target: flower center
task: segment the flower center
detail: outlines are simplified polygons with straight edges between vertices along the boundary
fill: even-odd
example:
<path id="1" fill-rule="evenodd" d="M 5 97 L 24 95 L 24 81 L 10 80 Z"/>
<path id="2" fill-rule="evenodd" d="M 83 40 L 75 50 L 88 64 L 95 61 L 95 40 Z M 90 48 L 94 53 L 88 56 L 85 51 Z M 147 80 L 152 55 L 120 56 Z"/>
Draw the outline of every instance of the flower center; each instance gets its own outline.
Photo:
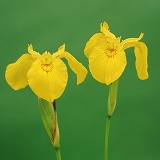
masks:
<path id="1" fill-rule="evenodd" d="M 47 72 L 47 74 L 50 70 L 51 72 L 53 68 L 53 64 L 52 63 L 50 64 L 42 64 L 42 66 L 41 66 L 43 70 Z"/>
<path id="2" fill-rule="evenodd" d="M 109 58 L 114 57 L 117 53 L 116 54 L 117 50 L 112 48 L 113 49 L 107 48 L 105 52 L 106 54 Z"/>
<path id="3" fill-rule="evenodd" d="M 48 72 L 52 71 L 52 70 L 54 66 L 52 61 L 53 61 L 51 54 L 48 52 L 44 52 L 46 53 L 43 53 L 41 61 L 42 62 L 41 67 L 42 69 L 48 73 Z"/>

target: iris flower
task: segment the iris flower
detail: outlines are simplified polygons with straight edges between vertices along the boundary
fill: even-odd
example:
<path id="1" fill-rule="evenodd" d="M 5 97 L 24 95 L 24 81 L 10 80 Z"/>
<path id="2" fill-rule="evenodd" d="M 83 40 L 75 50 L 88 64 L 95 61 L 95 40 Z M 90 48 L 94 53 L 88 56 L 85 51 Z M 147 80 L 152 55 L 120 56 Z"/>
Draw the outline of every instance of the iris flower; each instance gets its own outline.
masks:
<path id="1" fill-rule="evenodd" d="M 111 84 L 113 82 L 119 78 L 122 74 L 127 64 L 126 56 L 125 51 L 127 48 L 134 47 L 134 51 L 136 59 L 135 64 L 137 72 L 139 79 L 144 80 L 148 78 L 148 74 L 147 70 L 148 66 L 147 60 L 148 52 L 147 46 L 142 42 L 140 42 L 144 34 L 142 32 L 138 38 L 130 38 L 126 39 L 121 42 L 121 37 L 117 37 L 112 33 L 110 32 L 108 24 L 105 22 L 100 24 L 100 29 L 101 33 L 98 33 L 94 34 L 86 44 L 86 46 L 84 50 L 85 56 L 88 58 L 89 62 L 89 68 L 92 75 L 96 80 L 107 85 Z"/>
<path id="2" fill-rule="evenodd" d="M 34 51 L 32 45 L 28 45 L 28 53 L 23 54 L 16 62 L 8 65 L 6 69 L 5 76 L 8 83 L 14 90 L 18 90 L 24 88 L 28 85 L 30 86 L 30 87 L 37 96 L 46 100 L 50 102 L 54 102 L 53 101 L 61 96 L 67 84 L 68 79 L 68 75 L 66 65 L 61 59 L 64 58 L 67 60 L 69 65 L 72 70 L 77 76 L 77 84 L 79 84 L 84 81 L 85 78 L 87 74 L 87 72 L 86 68 L 73 57 L 69 52 L 65 51 L 65 45 L 60 46 L 58 50 L 58 51 L 53 54 L 50 53 L 46 51 L 42 55 L 38 52 Z"/>

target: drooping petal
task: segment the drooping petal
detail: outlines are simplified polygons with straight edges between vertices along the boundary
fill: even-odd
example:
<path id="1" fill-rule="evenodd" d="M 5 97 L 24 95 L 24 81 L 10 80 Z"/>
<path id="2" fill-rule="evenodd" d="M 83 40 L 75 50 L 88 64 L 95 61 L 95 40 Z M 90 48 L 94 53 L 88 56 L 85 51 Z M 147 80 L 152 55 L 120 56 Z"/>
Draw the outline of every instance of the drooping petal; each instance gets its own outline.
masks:
<path id="1" fill-rule="evenodd" d="M 37 59 L 32 65 L 31 69 L 29 70 L 27 75 L 28 77 L 28 82 L 30 87 L 37 96 L 46 100 L 50 102 L 52 102 L 56 99 L 60 97 L 64 91 L 65 88 L 67 83 L 68 79 L 67 69 L 65 65 L 61 59 L 55 58 L 52 63 L 53 66 L 51 70 L 49 71 L 47 71 L 43 70 L 42 65 L 41 59 Z"/>
<path id="2" fill-rule="evenodd" d="M 79 84 L 83 82 L 87 74 L 87 69 L 79 62 L 68 52 L 64 52 L 61 54 L 61 58 L 65 57 L 63 58 L 67 59 L 69 65 L 73 72 L 76 74 L 77 78 L 77 84 Z"/>
<path id="3" fill-rule="evenodd" d="M 147 72 L 148 66 L 147 60 L 148 54 L 148 49 L 146 45 L 142 42 L 135 42 L 134 45 L 135 45 L 135 49 L 134 52 L 135 50 L 136 61 L 135 63 L 137 72 L 139 79 L 144 80 L 148 78 L 148 70 Z"/>
<path id="4" fill-rule="evenodd" d="M 33 57 L 29 54 L 23 54 L 16 62 L 8 65 L 6 69 L 5 76 L 7 82 L 14 90 L 18 90 L 24 88 L 28 85 L 27 74 L 27 73 L 31 66 L 34 61 L 34 57 Z"/>
<path id="5" fill-rule="evenodd" d="M 103 25 L 101 22 L 100 26 L 100 30 L 106 37 L 111 38 L 116 38 L 116 36 L 112 33 L 110 32 L 108 24 L 105 22 L 103 22 Z"/>
<path id="6" fill-rule="evenodd" d="M 105 53 L 107 49 L 107 45 L 106 43 L 102 43 L 98 45 L 97 45 L 93 51 L 92 52 L 89 58 L 89 66 L 92 76 L 98 81 L 102 83 L 104 83 L 108 85 L 116 80 L 120 77 L 124 70 L 127 62 L 126 61 L 126 57 L 124 52 L 121 48 L 117 48 L 117 50 L 116 55 L 115 55 L 111 57 L 107 56 L 107 54 Z"/>
<path id="7" fill-rule="evenodd" d="M 124 50 L 128 48 L 132 47 L 134 42 L 137 42 L 142 39 L 142 38 L 144 34 L 145 33 L 141 33 L 139 37 L 137 38 L 128 38 L 122 41 L 120 45 L 122 46 L 120 47 L 124 49 Z"/>
<path id="8" fill-rule="evenodd" d="M 65 51 L 65 44 L 63 44 L 63 45 L 59 47 L 57 52 L 56 52 L 51 56 L 54 58 L 65 58 L 68 62 L 69 65 L 72 70 L 77 76 L 77 84 L 79 84 L 83 82 L 87 74 L 87 71 L 85 67 L 73 57 L 70 53 Z"/>
<path id="9" fill-rule="evenodd" d="M 34 51 L 33 48 L 32 44 L 28 45 L 28 53 L 29 53 L 36 58 L 39 58 L 41 55 L 40 56 L 39 52 Z"/>
<path id="10" fill-rule="evenodd" d="M 125 49 L 132 47 L 135 47 L 135 53 L 136 61 L 135 63 L 138 76 L 141 80 L 144 80 L 148 78 L 148 71 L 147 73 L 148 65 L 147 60 L 148 54 L 148 50 L 146 45 L 142 42 L 138 42 L 143 36 L 145 34 L 141 33 L 139 37 L 140 38 L 129 38 L 121 42 L 121 48 L 122 46 L 124 50 Z"/>
<path id="11" fill-rule="evenodd" d="M 101 33 L 97 33 L 93 35 L 86 44 L 84 51 L 86 57 L 88 58 L 93 49 L 97 44 L 101 42 L 101 40 L 102 40 L 106 37 Z"/>

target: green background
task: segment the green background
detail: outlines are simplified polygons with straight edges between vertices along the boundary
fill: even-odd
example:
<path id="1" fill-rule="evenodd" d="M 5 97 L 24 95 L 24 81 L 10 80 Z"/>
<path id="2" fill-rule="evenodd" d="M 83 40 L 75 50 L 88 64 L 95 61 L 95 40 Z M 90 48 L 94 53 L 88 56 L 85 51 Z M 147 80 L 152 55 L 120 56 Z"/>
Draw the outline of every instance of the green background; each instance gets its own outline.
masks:
<path id="1" fill-rule="evenodd" d="M 51 160 L 56 159 L 55 151 L 43 126 L 38 107 L 36 96 L 29 87 L 18 91 L 12 90 L 5 80 L 4 73 L 7 65 L 16 61 L 22 54 L 27 52 L 27 45 L 32 43 L 35 50 L 41 53 L 45 51 L 55 52 L 64 42 L 68 51 L 88 69 L 88 63 L 83 51 L 86 43 L 93 34 L 99 32 L 99 26 L 101 22 L 106 21 L 109 25 L 111 30 L 116 36 L 120 36 L 124 39 L 132 37 L 138 37 L 142 31 L 145 33 L 142 41 L 147 44 L 149 51 L 149 57 L 148 61 L 149 65 L 149 79 L 145 81 L 138 80 L 135 68 L 135 58 L 133 48 L 126 50 L 128 64 L 119 82 L 118 99 L 116 109 L 111 120 L 109 143 L 109 160 L 160 160 L 160 104 L 159 106 L 160 97 L 160 0 L 154 0 L 73 0 L 0 0 L 0 53 L 0 119 L 0 160 Z M 61 136 L 61 154 L 63 160 L 103 160 L 104 150 L 104 135 L 107 107 L 107 100 L 109 87 L 94 80 L 89 72 L 84 82 L 77 86 L 76 83 L 76 76 L 68 66 L 69 80 L 66 89 L 62 96 L 57 101 L 57 105 L 59 124 Z"/>

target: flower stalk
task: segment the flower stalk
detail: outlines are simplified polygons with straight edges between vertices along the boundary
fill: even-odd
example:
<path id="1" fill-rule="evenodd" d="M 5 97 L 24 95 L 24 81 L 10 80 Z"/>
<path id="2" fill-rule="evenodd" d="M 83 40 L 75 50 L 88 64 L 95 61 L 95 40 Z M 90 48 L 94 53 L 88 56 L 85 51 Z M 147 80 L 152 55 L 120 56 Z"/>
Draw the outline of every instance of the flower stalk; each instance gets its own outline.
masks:
<path id="1" fill-rule="evenodd" d="M 61 160 L 60 148 L 55 148 L 57 159 L 57 160 Z"/>
<path id="2" fill-rule="evenodd" d="M 118 86 L 118 80 L 115 81 L 111 84 L 110 85 L 108 99 L 108 110 L 106 122 L 106 126 L 105 137 L 105 147 L 104 156 L 104 160 L 108 160 L 108 147 L 109 133 L 110 123 L 111 117 L 115 109 L 116 105 L 117 98 Z"/>
<path id="3" fill-rule="evenodd" d="M 107 116 L 106 125 L 105 138 L 105 149 L 104 156 L 105 158 L 103 159 L 108 160 L 108 147 L 109 133 L 110 121 L 111 117 L 109 116 Z"/>

